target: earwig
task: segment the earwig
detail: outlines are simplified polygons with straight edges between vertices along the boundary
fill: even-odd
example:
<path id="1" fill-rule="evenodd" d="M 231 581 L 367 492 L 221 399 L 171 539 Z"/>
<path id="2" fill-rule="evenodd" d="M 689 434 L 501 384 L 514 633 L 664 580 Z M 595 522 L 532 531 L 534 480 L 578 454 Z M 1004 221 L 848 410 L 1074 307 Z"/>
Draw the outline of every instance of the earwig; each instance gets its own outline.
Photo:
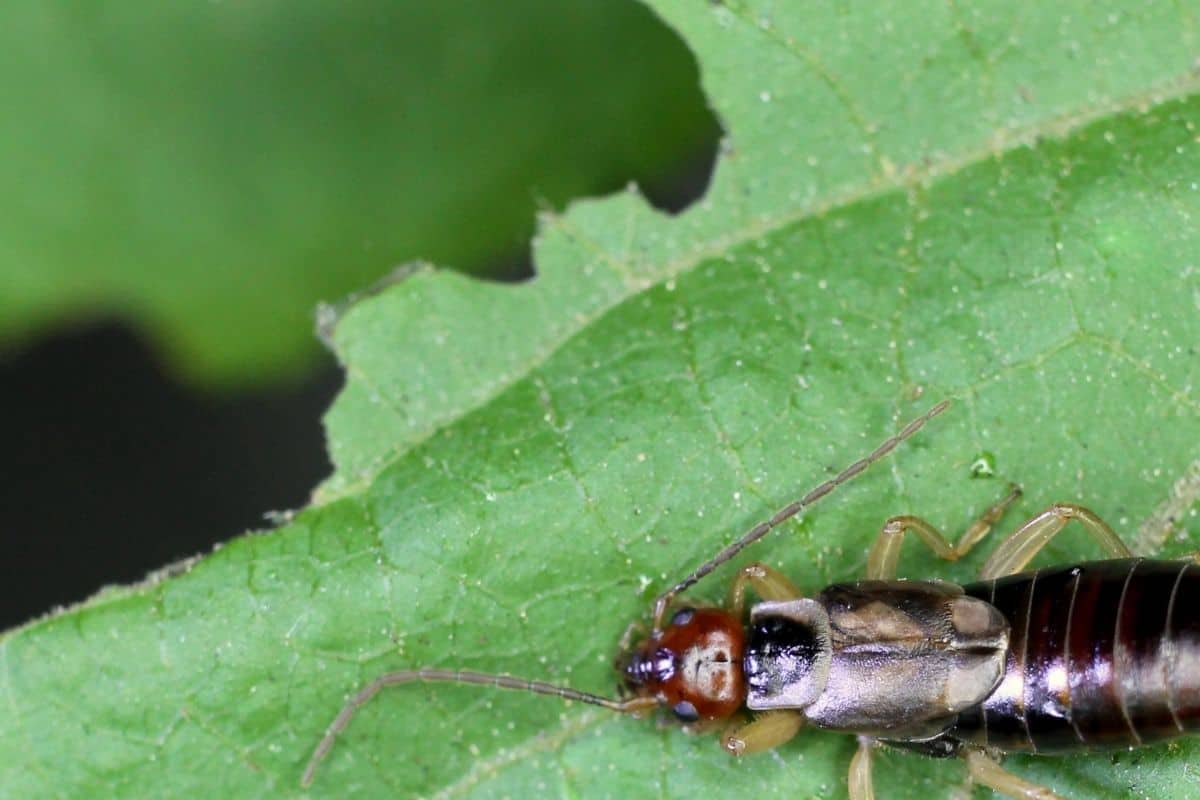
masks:
<path id="1" fill-rule="evenodd" d="M 1200 729 L 1200 617 L 1191 612 L 1200 602 L 1200 567 L 1191 562 L 1136 559 L 1098 515 L 1076 504 L 1053 504 L 1004 539 L 984 565 L 978 582 L 964 585 L 895 579 L 900 546 L 910 531 L 944 560 L 966 556 L 1022 494 L 1015 485 L 952 544 L 931 524 L 913 515 L 888 518 L 870 551 L 864 580 L 832 585 L 807 598 L 784 575 L 761 563 L 748 564 L 736 573 L 725 608 L 678 607 L 668 616 L 676 597 L 749 546 L 881 460 L 949 406 L 943 400 L 871 452 L 743 534 L 654 600 L 649 633 L 633 647 L 623 647 L 618 666 L 626 697 L 612 698 L 538 681 L 472 671 L 426 668 L 386 673 L 367 684 L 344 705 L 313 752 L 300 782 L 309 787 L 321 762 L 358 709 L 386 687 L 417 681 L 475 684 L 558 697 L 633 715 L 663 707 L 683 724 L 725 725 L 720 745 L 734 756 L 772 749 L 789 741 L 805 724 L 858 735 L 859 746 L 848 773 L 850 800 L 872 799 L 872 752 L 882 745 L 939 757 L 961 757 L 973 781 L 1014 797 L 1054 800 L 1060 796 L 1004 770 L 994 756 L 999 752 L 1057 753 L 1139 745 Z M 1071 521 L 1077 521 L 1113 559 L 1024 572 L 1028 562 Z M 750 589 L 760 600 L 746 608 Z"/>

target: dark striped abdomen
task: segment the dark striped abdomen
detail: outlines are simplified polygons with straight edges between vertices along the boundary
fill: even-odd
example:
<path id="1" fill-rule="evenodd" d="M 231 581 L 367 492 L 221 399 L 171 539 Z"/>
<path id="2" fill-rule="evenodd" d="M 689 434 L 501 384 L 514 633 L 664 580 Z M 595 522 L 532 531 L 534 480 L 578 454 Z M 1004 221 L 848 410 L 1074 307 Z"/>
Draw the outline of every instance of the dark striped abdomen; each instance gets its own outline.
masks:
<path id="1" fill-rule="evenodd" d="M 1011 623 L 1010 647 L 1003 681 L 979 708 L 963 713 L 949 735 L 954 738 L 998 747 L 1009 751 L 1050 752 L 1135 746 L 1200 728 L 1200 568 L 1191 562 L 1120 559 L 1037 570 L 964 586 L 966 593 L 993 604 Z"/>

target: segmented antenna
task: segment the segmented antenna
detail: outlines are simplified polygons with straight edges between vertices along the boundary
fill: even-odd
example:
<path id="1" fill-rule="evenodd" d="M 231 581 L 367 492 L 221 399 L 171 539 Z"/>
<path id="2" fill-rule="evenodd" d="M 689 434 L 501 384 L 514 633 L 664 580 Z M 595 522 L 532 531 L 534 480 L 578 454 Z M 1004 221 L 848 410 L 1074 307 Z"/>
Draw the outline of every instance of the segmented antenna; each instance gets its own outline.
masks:
<path id="1" fill-rule="evenodd" d="M 909 422 L 902 430 L 879 445 L 871 454 L 853 463 L 833 478 L 822 483 L 797 500 L 777 512 L 769 519 L 754 526 L 741 537 L 720 551 L 716 556 L 700 565 L 690 574 L 658 597 L 655 602 L 653 617 L 653 633 L 661 633 L 661 624 L 667 608 L 672 599 L 736 555 L 747 546 L 762 538 L 772 530 L 804 509 L 858 475 L 891 452 L 902 442 L 918 432 L 927 422 L 941 413 L 950 405 L 950 400 L 942 400 L 923 415 Z"/>
<path id="2" fill-rule="evenodd" d="M 445 682 L 491 686 L 499 688 L 553 696 L 569 701 L 577 701 L 598 706 L 621 713 L 632 713 L 655 707 L 658 701 L 651 697 L 634 697 L 621 700 L 604 697 L 561 686 L 499 674 L 490 674 L 467 670 L 452 670 L 433 668 L 389 672 L 376 678 L 361 689 L 348 701 L 328 727 L 323 738 L 315 749 L 302 776 L 301 783 L 306 789 L 313 782 L 317 767 L 331 749 L 338 734 L 346 728 L 356 712 L 384 688 L 412 682 Z"/>

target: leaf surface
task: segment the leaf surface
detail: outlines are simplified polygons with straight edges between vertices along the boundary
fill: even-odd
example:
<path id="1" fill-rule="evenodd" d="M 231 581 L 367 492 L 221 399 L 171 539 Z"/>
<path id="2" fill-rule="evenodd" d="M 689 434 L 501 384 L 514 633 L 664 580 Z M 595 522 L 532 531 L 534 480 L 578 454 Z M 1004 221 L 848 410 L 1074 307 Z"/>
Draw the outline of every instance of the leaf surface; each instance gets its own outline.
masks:
<path id="1" fill-rule="evenodd" d="M 0 640 L 0 689 L 11 721 L 0 729 L 0 783 L 20 795 L 300 795 L 299 773 L 326 724 L 353 689 L 384 670 L 426 665 L 506 672 L 606 692 L 616 640 L 659 591 L 771 511 L 859 456 L 937 399 L 953 398 L 953 408 L 890 458 L 745 555 L 778 565 L 806 590 L 862 574 L 869 545 L 887 515 L 916 512 L 948 531 L 960 530 L 1016 481 L 1026 495 L 999 526 L 1006 531 L 1056 500 L 1089 505 L 1141 552 L 1175 556 L 1198 549 L 1200 246 L 1194 22 L 1180 6 L 1099 9 L 1000 4 L 974 13 L 942 4 L 787 17 L 776 5 L 664 3 L 655 6 L 697 52 L 707 92 L 731 133 L 709 196 L 677 220 L 656 215 L 634 194 L 581 204 L 544 224 L 537 246 L 539 278 L 525 287 L 491 287 L 424 270 L 347 310 L 332 330 L 350 378 L 329 422 L 339 470 L 318 504 L 275 532 L 239 539 L 177 578 L 116 592 Z M 361 712 L 321 768 L 312 797 L 843 797 L 852 738 L 810 730 L 772 754 L 732 762 L 707 738 L 533 697 L 469 687 L 413 686 L 390 690 Z M 1010 758 L 1010 768 L 1072 798 L 1195 797 L 1194 739 L 1136 751 L 1059 759 Z M 961 797 L 966 783 L 962 765 L 885 752 L 876 765 L 877 796 L 894 800 Z M 909 544 L 901 559 L 901 575 L 970 580 L 995 541 L 950 566 Z M 1052 544 L 1039 563 L 1067 562 L 1101 555 L 1077 531 Z M 720 601 L 730 569 L 697 586 L 696 599 Z"/>

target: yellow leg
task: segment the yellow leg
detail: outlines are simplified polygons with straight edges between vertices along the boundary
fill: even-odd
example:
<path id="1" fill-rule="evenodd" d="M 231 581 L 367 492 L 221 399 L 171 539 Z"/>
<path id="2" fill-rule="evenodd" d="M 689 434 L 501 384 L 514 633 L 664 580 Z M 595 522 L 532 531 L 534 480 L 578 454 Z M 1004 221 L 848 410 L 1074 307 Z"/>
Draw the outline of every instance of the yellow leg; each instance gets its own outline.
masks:
<path id="1" fill-rule="evenodd" d="M 740 616 L 744 608 L 747 585 L 751 586 L 762 599 L 770 601 L 778 601 L 795 599 L 802 596 L 796 587 L 782 573 L 760 562 L 755 562 L 739 570 L 731 585 L 728 601 L 728 606 L 731 612 Z"/>
<path id="2" fill-rule="evenodd" d="M 721 743 L 723 748 L 732 755 L 739 756 L 771 749 L 780 746 L 794 737 L 801 727 L 804 719 L 799 711 L 783 710 L 765 713 L 757 716 L 752 722 L 728 729 L 722 737 Z"/>
<path id="3" fill-rule="evenodd" d="M 1055 504 L 1027 522 L 1003 541 L 988 559 L 980 573 L 981 579 L 989 579 L 1020 572 L 1040 550 L 1072 520 L 1079 521 L 1092 538 L 1110 555 L 1117 558 L 1131 557 L 1132 553 L 1105 522 L 1087 508 L 1071 504 Z"/>
<path id="4" fill-rule="evenodd" d="M 973 781 L 990 788 L 1003 795 L 1019 800 L 1065 800 L 1062 797 L 1049 789 L 1025 780 L 1003 769 L 999 763 L 980 751 L 968 751 L 965 757 L 970 775 Z"/>
<path id="5" fill-rule="evenodd" d="M 895 577 L 900 549 L 906 533 L 912 530 L 939 557 L 949 560 L 955 560 L 967 554 L 988 532 L 1003 514 L 1007 507 L 1021 495 L 1020 487 L 1012 486 L 1008 495 L 985 511 L 983 515 L 968 527 L 956 544 L 951 544 L 933 525 L 922 519 L 912 516 L 899 516 L 891 518 L 885 523 L 868 556 L 867 579 L 890 579 Z"/>
<path id="6" fill-rule="evenodd" d="M 872 760 L 874 745 L 872 741 L 864 737 L 860 737 L 858 749 L 850 764 L 848 780 L 848 791 L 850 800 L 874 800 L 872 772 Z"/>

